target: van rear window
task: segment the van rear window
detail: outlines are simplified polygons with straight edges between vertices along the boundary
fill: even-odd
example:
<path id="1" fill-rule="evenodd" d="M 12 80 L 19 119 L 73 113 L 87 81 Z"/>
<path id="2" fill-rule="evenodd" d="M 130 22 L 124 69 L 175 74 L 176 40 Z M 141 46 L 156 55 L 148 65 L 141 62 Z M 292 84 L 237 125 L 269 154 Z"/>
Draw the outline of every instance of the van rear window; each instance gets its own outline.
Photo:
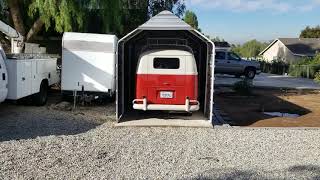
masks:
<path id="1" fill-rule="evenodd" d="M 179 58 L 154 58 L 153 65 L 155 69 L 179 69 L 180 67 L 180 63 Z"/>

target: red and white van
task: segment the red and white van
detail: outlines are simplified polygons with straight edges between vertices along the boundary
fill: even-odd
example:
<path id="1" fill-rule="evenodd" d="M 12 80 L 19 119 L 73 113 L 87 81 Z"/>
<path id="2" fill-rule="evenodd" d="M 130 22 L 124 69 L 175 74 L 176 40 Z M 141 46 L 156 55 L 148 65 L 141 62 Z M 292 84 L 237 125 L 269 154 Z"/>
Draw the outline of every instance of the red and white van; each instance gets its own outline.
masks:
<path id="1" fill-rule="evenodd" d="M 159 110 L 182 111 L 191 112 L 199 110 L 198 91 L 198 73 L 195 59 L 193 54 L 187 51 L 181 50 L 151 50 L 142 54 L 139 59 L 136 74 L 136 99 L 133 100 L 133 108 L 139 110 Z"/>

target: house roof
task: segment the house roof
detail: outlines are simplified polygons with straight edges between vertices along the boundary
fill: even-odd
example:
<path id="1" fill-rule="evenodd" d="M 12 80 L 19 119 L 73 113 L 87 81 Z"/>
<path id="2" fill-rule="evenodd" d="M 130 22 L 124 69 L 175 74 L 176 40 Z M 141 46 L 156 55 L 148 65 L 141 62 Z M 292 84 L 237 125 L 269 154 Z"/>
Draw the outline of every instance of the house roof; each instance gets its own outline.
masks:
<path id="1" fill-rule="evenodd" d="M 259 54 L 261 55 L 265 52 L 271 47 L 278 41 L 282 42 L 294 55 L 299 56 L 313 56 L 318 52 L 320 52 L 320 38 L 280 38 L 275 40 L 266 48 Z"/>

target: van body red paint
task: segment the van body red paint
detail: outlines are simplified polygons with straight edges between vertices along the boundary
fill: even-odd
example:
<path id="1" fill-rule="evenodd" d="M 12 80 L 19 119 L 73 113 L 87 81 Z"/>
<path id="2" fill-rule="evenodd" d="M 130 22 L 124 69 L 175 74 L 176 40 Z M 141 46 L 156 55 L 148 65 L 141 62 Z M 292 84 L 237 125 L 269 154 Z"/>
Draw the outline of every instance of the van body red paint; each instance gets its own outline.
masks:
<path id="1" fill-rule="evenodd" d="M 139 59 L 136 76 L 136 85 L 135 98 L 133 101 L 133 108 L 139 110 L 158 110 L 189 111 L 195 111 L 199 110 L 198 93 L 198 76 L 196 62 L 192 53 L 187 51 L 175 50 L 156 50 L 143 53 Z"/>
<path id="2" fill-rule="evenodd" d="M 184 105 L 185 103 L 186 97 L 188 97 L 192 100 L 197 100 L 198 96 L 198 79 L 197 75 L 177 75 L 143 74 L 138 74 L 136 77 L 136 99 L 143 99 L 145 96 L 147 99 L 147 104 L 155 104 L 178 105 Z M 160 97 L 160 91 L 166 91 L 173 92 L 173 98 L 165 99 Z"/>

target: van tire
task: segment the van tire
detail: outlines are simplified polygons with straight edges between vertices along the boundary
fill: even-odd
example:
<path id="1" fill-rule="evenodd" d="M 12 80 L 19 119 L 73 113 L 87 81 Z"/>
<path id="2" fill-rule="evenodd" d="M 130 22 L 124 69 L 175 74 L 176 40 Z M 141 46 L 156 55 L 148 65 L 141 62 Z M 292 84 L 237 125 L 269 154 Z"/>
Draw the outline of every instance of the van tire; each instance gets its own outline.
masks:
<path id="1" fill-rule="evenodd" d="M 248 67 L 250 68 L 246 68 L 245 73 L 246 78 L 250 79 L 254 79 L 256 74 L 256 69 L 252 67 Z"/>
<path id="2" fill-rule="evenodd" d="M 40 89 L 39 93 L 33 95 L 33 103 L 38 106 L 42 106 L 46 104 L 48 97 L 48 82 L 44 80 L 43 80 L 40 85 Z"/>

